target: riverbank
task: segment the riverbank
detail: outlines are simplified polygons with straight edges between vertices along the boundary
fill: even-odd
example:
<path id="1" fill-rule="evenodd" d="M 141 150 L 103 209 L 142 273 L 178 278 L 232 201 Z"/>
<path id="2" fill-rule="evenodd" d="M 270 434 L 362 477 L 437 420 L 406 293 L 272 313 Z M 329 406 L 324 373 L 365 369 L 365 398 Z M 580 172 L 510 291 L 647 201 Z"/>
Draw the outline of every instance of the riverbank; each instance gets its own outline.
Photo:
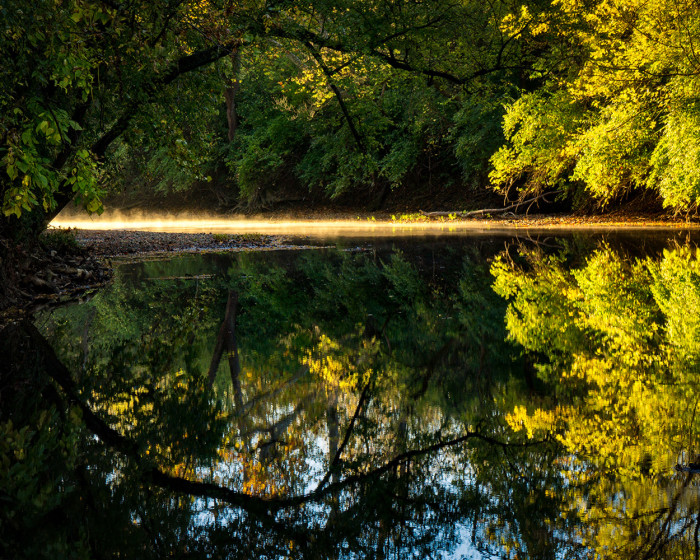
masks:
<path id="1" fill-rule="evenodd" d="M 14 244 L 0 239 L 2 253 L 5 258 L 1 260 L 3 282 L 0 288 L 0 326 L 21 319 L 45 308 L 57 306 L 69 302 L 89 298 L 94 292 L 108 283 L 112 276 L 111 266 L 89 251 L 79 247 L 71 232 L 55 232 L 30 245 Z"/>
<path id="2" fill-rule="evenodd" d="M 163 255 L 187 252 L 265 250 L 293 247 L 283 238 L 267 235 L 235 235 L 231 234 L 152 232 L 145 231 L 61 229 L 51 228 L 41 238 L 40 242 L 30 247 L 19 245 L 4 247 L 3 254 L 10 256 L 7 262 L 1 262 L 6 272 L 7 281 L 0 291 L 0 325 L 26 317 L 43 309 L 59 306 L 69 302 L 88 299 L 112 279 L 112 258 L 134 256 Z"/>
<path id="3" fill-rule="evenodd" d="M 156 255 L 169 255 L 186 252 L 266 250 L 317 246 L 330 237 L 461 234 L 471 232 L 489 234 L 497 232 L 549 230 L 603 230 L 636 229 L 680 231 L 700 229 L 699 222 L 663 216 L 635 215 L 629 213 L 592 216 L 555 215 L 489 216 L 470 219 L 458 219 L 454 217 L 427 217 L 420 214 L 388 215 L 383 214 L 353 215 L 325 211 L 304 213 L 300 219 L 280 213 L 243 219 L 221 216 L 200 217 L 165 215 L 153 216 L 135 215 L 105 216 L 99 219 L 77 220 L 71 225 L 84 225 L 89 227 L 76 229 L 50 228 L 38 245 L 30 249 L 20 246 L 6 247 L 3 252 L 11 262 L 2 263 L 8 273 L 0 302 L 0 323 L 30 314 L 36 310 L 88 297 L 111 280 L 111 258 L 141 257 Z"/>
<path id="4" fill-rule="evenodd" d="M 289 246 L 286 240 L 278 236 L 251 234 L 235 234 L 199 232 L 195 233 L 109 229 L 70 229 L 78 245 L 90 254 L 100 257 L 113 257 L 164 253 L 217 251 L 275 249 Z"/>

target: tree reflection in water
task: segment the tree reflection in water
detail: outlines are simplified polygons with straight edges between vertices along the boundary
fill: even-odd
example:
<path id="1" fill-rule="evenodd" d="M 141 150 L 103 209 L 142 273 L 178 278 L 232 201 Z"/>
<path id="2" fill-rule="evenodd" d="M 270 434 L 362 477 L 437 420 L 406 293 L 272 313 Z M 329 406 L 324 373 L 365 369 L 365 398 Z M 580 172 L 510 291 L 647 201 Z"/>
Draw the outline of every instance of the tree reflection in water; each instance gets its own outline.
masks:
<path id="1" fill-rule="evenodd" d="M 522 346 L 533 359 L 538 375 L 556 388 L 556 398 L 540 405 L 528 403 L 519 404 L 507 418 L 510 425 L 536 438 L 540 432 L 552 433 L 568 451 L 567 476 L 573 485 L 561 496 L 561 508 L 582 520 L 576 534 L 582 543 L 601 556 L 624 558 L 698 558 L 698 482 L 692 473 L 684 474 L 673 469 L 677 462 L 686 464 L 700 451 L 698 432 L 700 419 L 696 413 L 699 400 L 700 360 L 700 262 L 696 248 L 677 245 L 659 256 L 633 259 L 603 244 L 578 265 L 570 267 L 566 254 L 546 255 L 539 251 L 522 251 L 520 265 L 505 257 L 494 263 L 495 290 L 510 301 L 506 319 L 510 338 Z"/>
<path id="2" fill-rule="evenodd" d="M 3 518 L 0 527 L 1 556 L 66 557 L 388 558 L 497 557 L 508 558 L 695 557 L 698 513 L 695 475 L 672 470 L 676 460 L 696 453 L 695 380 L 698 353 L 697 316 L 687 317 L 699 300 L 697 255 L 686 247 L 632 261 L 604 244 L 582 256 L 566 248 L 554 254 L 530 250 L 517 257 L 512 246 L 490 265 L 493 248 L 382 253 L 328 251 L 179 259 L 122 266 L 113 285 L 86 304 L 63 309 L 29 323 L 8 327 L 1 336 L 0 402 Z"/>

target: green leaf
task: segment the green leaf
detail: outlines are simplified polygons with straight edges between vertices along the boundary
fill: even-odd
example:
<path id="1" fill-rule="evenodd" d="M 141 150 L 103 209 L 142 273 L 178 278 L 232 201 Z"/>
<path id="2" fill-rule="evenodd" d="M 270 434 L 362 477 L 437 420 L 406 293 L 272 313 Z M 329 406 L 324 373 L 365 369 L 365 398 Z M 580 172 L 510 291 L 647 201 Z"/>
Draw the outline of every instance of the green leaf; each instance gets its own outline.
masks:
<path id="1" fill-rule="evenodd" d="M 86 208 L 88 212 L 93 213 L 98 212 L 100 211 L 102 207 L 102 203 L 97 199 L 93 199 L 87 204 Z"/>

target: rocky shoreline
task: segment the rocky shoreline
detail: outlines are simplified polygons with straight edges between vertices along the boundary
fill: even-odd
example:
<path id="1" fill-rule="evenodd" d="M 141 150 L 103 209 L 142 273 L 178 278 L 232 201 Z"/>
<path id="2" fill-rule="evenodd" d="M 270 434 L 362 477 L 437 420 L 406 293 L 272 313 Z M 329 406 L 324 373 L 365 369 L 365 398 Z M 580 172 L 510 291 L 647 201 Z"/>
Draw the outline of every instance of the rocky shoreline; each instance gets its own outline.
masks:
<path id="1" fill-rule="evenodd" d="M 278 236 L 250 234 L 181 233 L 126 230 L 77 230 L 71 230 L 78 245 L 92 255 L 103 257 L 114 257 L 147 254 L 212 251 L 247 250 L 269 248 L 278 248 L 289 246 L 285 239 Z"/>
<path id="2" fill-rule="evenodd" d="M 193 252 L 273 249 L 291 247 L 284 238 L 266 235 L 250 235 L 195 233 L 173 233 L 119 230 L 61 230 L 48 230 L 39 244 L 30 248 L 20 245 L 3 247 L 2 253 L 9 256 L 2 264 L 6 270 L 7 285 L 3 287 L 0 303 L 0 326 L 30 316 L 38 311 L 82 299 L 88 299 L 100 288 L 106 285 L 112 278 L 112 258 Z"/>

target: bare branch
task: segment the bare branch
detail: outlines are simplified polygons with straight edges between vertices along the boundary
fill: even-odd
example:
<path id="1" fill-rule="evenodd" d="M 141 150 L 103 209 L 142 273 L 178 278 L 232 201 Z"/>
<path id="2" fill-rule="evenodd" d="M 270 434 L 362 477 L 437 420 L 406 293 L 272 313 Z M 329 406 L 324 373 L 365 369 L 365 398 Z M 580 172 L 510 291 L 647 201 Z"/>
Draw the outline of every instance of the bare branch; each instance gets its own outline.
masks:
<path id="1" fill-rule="evenodd" d="M 437 211 L 431 212 L 419 211 L 422 215 L 430 217 L 445 216 L 472 217 L 481 216 L 485 214 L 498 214 L 508 212 L 526 204 L 531 204 L 540 200 L 545 200 L 547 196 L 559 194 L 564 191 L 560 190 L 542 194 L 526 200 L 524 200 L 503 208 L 499 208 L 483 209 L 471 211 Z"/>

